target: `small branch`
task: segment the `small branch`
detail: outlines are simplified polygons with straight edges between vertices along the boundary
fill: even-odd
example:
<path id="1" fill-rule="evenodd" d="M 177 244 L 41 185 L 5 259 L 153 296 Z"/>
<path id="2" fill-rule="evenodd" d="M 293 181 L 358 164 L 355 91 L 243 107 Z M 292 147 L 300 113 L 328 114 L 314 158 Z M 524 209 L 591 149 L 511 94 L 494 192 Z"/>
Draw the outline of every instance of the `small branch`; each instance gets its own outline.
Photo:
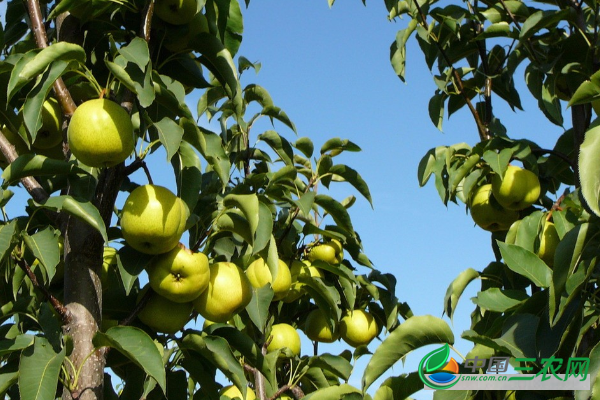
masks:
<path id="1" fill-rule="evenodd" d="M 555 201 L 550 211 L 560 211 L 561 209 L 560 205 L 564 199 L 566 195 L 567 194 L 563 194 Z M 551 213 L 548 214 L 550 214 L 549 217 L 551 216 Z"/>
<path id="2" fill-rule="evenodd" d="M 291 387 L 290 390 L 294 396 L 295 400 L 299 400 L 306 396 L 300 387 L 296 385 L 296 386 Z"/>
<path id="3" fill-rule="evenodd" d="M 483 122 L 465 90 L 462 80 L 459 73 L 453 66 L 451 61 L 439 42 L 435 39 L 434 41 L 440 53 L 451 70 L 459 92 L 463 97 L 469 109 L 475 120 L 478 129 L 480 140 L 489 140 L 491 137 L 488 129 Z M 426 16 L 423 11 L 418 1 L 413 2 L 416 6 L 422 21 L 421 24 L 425 29 L 428 29 Z"/>
<path id="4" fill-rule="evenodd" d="M 144 160 L 140 159 L 141 158 L 136 158 L 131 164 L 125 167 L 124 173 L 126 176 L 130 175 L 138 170 L 143 167 Z"/>
<path id="5" fill-rule="evenodd" d="M 285 392 L 290 389 L 290 386 L 287 384 L 285 384 L 276 391 L 268 400 L 275 400 L 279 397 Z"/>
<path id="6" fill-rule="evenodd" d="M 246 363 L 244 363 L 243 366 L 244 370 L 251 373 L 255 375 L 258 372 L 257 369 L 251 366 Z"/>
<path id="7" fill-rule="evenodd" d="M 564 161 L 569 164 L 569 166 L 574 170 L 572 171 L 577 171 L 577 164 L 571 159 L 568 156 L 561 152 L 555 150 L 547 149 L 531 149 L 532 153 L 540 155 L 544 154 L 548 154 L 553 155 L 563 160 Z"/>
<path id="8" fill-rule="evenodd" d="M 521 30 L 521 26 L 514 15 L 507 6 L 504 0 L 500 0 L 500 2 L 507 13 L 517 28 L 520 33 Z M 529 51 L 530 52 L 533 59 L 537 62 L 539 62 L 536 57 L 535 52 L 529 38 L 525 41 L 525 46 Z M 507 57 L 508 59 L 508 55 L 507 53 Z"/>
<path id="9" fill-rule="evenodd" d="M 145 306 L 148 301 L 154 292 L 150 287 L 144 295 L 140 300 L 132 311 L 126 318 L 119 322 L 119 326 L 126 326 L 130 325 L 137 315 Z"/>
<path id="10" fill-rule="evenodd" d="M 49 197 L 49 196 L 36 179 L 30 176 L 22 178 L 21 182 L 28 192 L 37 203 L 44 203 Z M 6 159 L 8 163 L 14 162 L 19 156 L 13 144 L 8 140 L 4 134 L 0 130 L 0 151 Z"/>
<path id="11" fill-rule="evenodd" d="M 66 325 L 71 322 L 72 316 L 69 310 L 51 293 L 49 291 L 45 286 L 40 284 L 36 276 L 27 263 L 24 259 L 19 259 L 17 263 L 21 269 L 25 272 L 35 287 L 39 289 L 44 295 L 49 302 L 59 315 L 64 325 Z"/>
<path id="12" fill-rule="evenodd" d="M 141 24 L 140 31 L 140 36 L 146 40 L 146 42 L 150 42 L 151 27 L 151 23 L 153 15 L 154 7 L 154 0 L 149 0 L 143 13 L 144 16 Z"/>
<path id="13" fill-rule="evenodd" d="M 143 160 L 142 162 L 142 167 L 146 175 L 149 182 L 149 184 L 153 184 L 153 181 L 149 170 L 146 163 Z"/>
<path id="14" fill-rule="evenodd" d="M 35 38 L 37 47 L 41 49 L 48 47 L 48 41 L 45 27 L 43 23 L 43 19 L 38 0 L 27 0 L 27 8 L 31 23 L 31 29 Z M 54 92 L 59 101 L 64 114 L 68 119 L 72 115 L 77 107 L 74 102 L 62 78 L 58 78 L 53 85 Z"/>

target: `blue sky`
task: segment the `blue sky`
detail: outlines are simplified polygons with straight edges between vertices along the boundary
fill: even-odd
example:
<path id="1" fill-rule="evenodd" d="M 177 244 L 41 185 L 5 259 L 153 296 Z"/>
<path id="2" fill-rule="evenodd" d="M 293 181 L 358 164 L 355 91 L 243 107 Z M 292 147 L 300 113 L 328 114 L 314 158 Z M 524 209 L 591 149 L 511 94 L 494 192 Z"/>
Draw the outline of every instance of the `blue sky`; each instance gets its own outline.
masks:
<path id="1" fill-rule="evenodd" d="M 450 282 L 466 268 L 483 269 L 493 258 L 489 233 L 474 226 L 463 205 L 450 204 L 446 209 L 432 184 L 420 189 L 417 180 L 417 166 L 422 156 L 432 147 L 463 142 L 474 145 L 478 139 L 476 125 L 464 109 L 444 123 L 444 133 L 439 132 L 430 121 L 426 107 L 435 87 L 416 42 L 411 39 L 407 52 L 407 84 L 402 83 L 395 75 L 389 63 L 389 48 L 398 30 L 405 26 L 406 21 L 390 22 L 382 0 L 370 0 L 365 8 L 359 0 L 338 1 L 331 10 L 325 0 L 300 1 L 294 0 L 252 0 L 248 9 L 244 9 L 244 38 L 239 54 L 263 64 L 259 74 L 247 70 L 244 82 L 261 84 L 269 91 L 276 105 L 284 109 L 297 126 L 299 136 L 309 136 L 318 148 L 330 137 L 347 138 L 361 146 L 363 152 L 343 154 L 338 160 L 358 170 L 370 186 L 374 209 L 361 197 L 350 211 L 355 228 L 362 238 L 366 253 L 378 269 L 396 276 L 398 283 L 396 295 L 402 301 L 408 302 L 416 315 L 430 314 L 441 317 L 445 292 Z M 497 101 L 495 112 L 507 127 L 511 137 L 528 137 L 543 146 L 551 147 L 563 130 L 546 122 L 523 84 L 518 87 L 526 112 L 515 113 Z M 476 294 L 478 282 L 473 282 L 459 303 L 452 327 L 456 337 L 469 326 L 469 315 L 475 306 L 469 299 Z M 413 371 L 426 350 L 408 356 L 405 366 L 400 363 L 394 367 L 394 374 Z M 156 184 L 172 179 L 171 170 L 157 166 L 152 170 Z M 332 193 L 340 198 L 354 192 L 348 187 L 341 186 Z M 456 347 L 465 355 L 471 347 L 469 342 L 459 340 Z M 290 140 L 295 140 L 295 134 L 279 124 L 277 129 Z M 351 382 L 359 386 L 363 357 Z M 324 350 L 332 352 L 342 351 L 340 344 L 322 346 Z M 431 392 L 419 392 L 417 399 L 431 398 Z M 308 341 L 303 344 L 305 355 L 310 349 Z M 195 109 L 194 96 L 190 96 L 190 108 Z M 516 76 L 522 81 L 522 70 Z M 369 348 L 375 350 L 376 341 Z"/>

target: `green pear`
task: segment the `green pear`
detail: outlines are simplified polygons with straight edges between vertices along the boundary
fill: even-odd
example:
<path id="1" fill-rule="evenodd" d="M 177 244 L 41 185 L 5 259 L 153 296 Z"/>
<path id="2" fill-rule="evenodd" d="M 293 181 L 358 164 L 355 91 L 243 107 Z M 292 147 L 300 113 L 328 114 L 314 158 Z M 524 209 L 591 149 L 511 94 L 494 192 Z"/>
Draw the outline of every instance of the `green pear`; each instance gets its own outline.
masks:
<path id="1" fill-rule="evenodd" d="M 332 328 L 328 317 L 322 310 L 317 308 L 309 313 L 305 321 L 304 331 L 309 339 L 319 342 L 331 343 L 335 341 L 339 338 L 339 333 L 337 329 Z"/>
<path id="2" fill-rule="evenodd" d="M 225 323 L 241 311 L 249 304 L 252 297 L 252 286 L 243 270 L 233 263 L 229 262 L 218 262 L 210 266 L 210 278 L 208 288 L 202 292 L 198 298 L 193 301 L 193 305 L 197 312 L 205 318 L 211 321 Z"/>
<path id="3" fill-rule="evenodd" d="M 74 156 L 82 163 L 91 167 L 112 167 L 122 162 L 133 152 L 135 142 L 132 122 L 128 113 L 119 104 L 107 99 L 93 99 L 85 102 L 78 107 L 71 118 L 67 132 L 69 147 Z"/>
<path id="4" fill-rule="evenodd" d="M 560 241 L 560 238 L 553 222 L 547 220 L 543 226 L 540 241 L 539 247 L 537 253 L 538 257 L 544 261 L 548 266 L 553 267 L 554 263 L 554 257 L 556 249 Z"/>
<path id="5" fill-rule="evenodd" d="M 300 337 L 295 328 L 288 324 L 284 323 L 279 323 L 272 326 L 270 337 L 270 341 L 266 351 L 270 352 L 285 348 L 289 349 L 293 356 L 299 356 L 301 349 L 301 342 Z"/>
<path id="6" fill-rule="evenodd" d="M 129 246 L 141 252 L 148 254 L 159 254 L 168 252 L 177 246 L 185 229 L 186 222 L 189 215 L 189 211 L 185 203 L 168 189 L 161 186 L 148 184 L 137 188 L 130 193 L 123 208 L 120 223 L 123 236 Z"/>
<path id="7" fill-rule="evenodd" d="M 208 287 L 210 275 L 208 257 L 204 254 L 199 252 L 195 253 L 185 247 L 181 243 L 172 250 L 154 258 L 147 270 L 149 279 L 149 283 L 153 290 L 160 295 L 174 302 L 181 303 L 186 303 L 194 300 Z"/>
<path id="8" fill-rule="evenodd" d="M 535 173 L 516 166 L 509 165 L 503 178 L 497 174 L 492 177 L 492 189 L 495 199 L 505 208 L 511 210 L 522 210 L 532 205 L 539 198 L 541 190 L 539 179 Z"/>
<path id="9" fill-rule="evenodd" d="M 508 230 L 513 223 L 519 219 L 519 215 L 517 211 L 512 210 L 508 210 L 499 205 L 492 194 L 492 184 L 485 184 L 475 190 L 470 202 L 470 212 L 474 222 L 484 230 L 493 231 L 503 231 Z"/>
<path id="10" fill-rule="evenodd" d="M 274 292 L 274 296 L 273 300 L 280 300 L 285 297 L 290 289 L 292 280 L 290 270 L 286 263 L 280 259 L 278 261 L 278 269 L 276 278 L 274 280 L 266 262 L 263 258 L 259 258 L 250 264 L 246 270 L 246 274 L 253 287 L 260 288 L 270 283 Z"/>
<path id="11" fill-rule="evenodd" d="M 377 337 L 378 331 L 378 325 L 371 314 L 363 310 L 354 310 L 347 313 L 340 322 L 339 331 L 342 339 L 351 346 L 356 347 L 369 344 L 373 338 Z"/>
<path id="12" fill-rule="evenodd" d="M 292 261 L 290 272 L 292 281 L 290 289 L 285 298 L 281 299 L 286 303 L 290 303 L 293 302 L 305 294 L 304 287 L 305 283 L 301 282 L 300 279 L 314 277 L 319 278 L 323 278 L 324 276 L 320 269 L 313 266 L 310 261 L 306 260 L 301 261 L 297 260 Z"/>
<path id="13" fill-rule="evenodd" d="M 32 146 L 37 149 L 49 149 L 55 147 L 63 141 L 62 131 L 63 115 L 60 105 L 56 99 L 52 98 L 48 98 L 43 104 L 41 115 L 42 119 L 42 125 L 37 134 Z"/>
<path id="14" fill-rule="evenodd" d="M 181 330 L 190 319 L 193 308 L 192 303 L 176 303 L 155 293 L 153 293 L 137 316 L 139 320 L 155 331 L 169 334 L 173 334 Z M 147 285 L 140 293 L 138 297 L 138 301 L 143 297 L 148 289 Z"/>
<path id="15" fill-rule="evenodd" d="M 176 25 L 181 25 L 189 23 L 193 19 L 197 12 L 197 0 L 156 0 L 154 11 L 155 15 L 164 21 Z"/>
<path id="16" fill-rule="evenodd" d="M 338 264 L 342 261 L 339 257 L 341 245 L 339 243 L 333 243 L 329 242 L 327 243 L 318 244 L 310 248 L 309 252 L 307 256 L 308 260 L 312 262 L 313 261 L 318 260 L 326 262 L 330 264 Z"/>

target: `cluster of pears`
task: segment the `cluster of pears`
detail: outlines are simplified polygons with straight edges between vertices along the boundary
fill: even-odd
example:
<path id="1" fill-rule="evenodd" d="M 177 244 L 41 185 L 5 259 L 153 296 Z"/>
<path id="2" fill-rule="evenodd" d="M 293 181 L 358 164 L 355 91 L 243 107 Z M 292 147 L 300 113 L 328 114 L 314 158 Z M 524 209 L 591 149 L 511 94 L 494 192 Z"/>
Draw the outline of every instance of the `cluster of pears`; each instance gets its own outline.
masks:
<path id="1" fill-rule="evenodd" d="M 153 291 L 144 308 L 139 312 L 138 317 L 143 323 L 157 331 L 168 333 L 176 333 L 189 321 L 192 311 L 192 301 L 199 297 L 201 293 L 207 289 L 209 282 L 209 265 L 207 256 L 202 253 L 192 252 L 179 242 L 185 230 L 190 213 L 186 204 L 168 189 L 157 185 L 149 184 L 138 187 L 132 191 L 126 200 L 121 215 L 120 224 L 123 236 L 128 245 L 138 251 L 155 256 L 147 268 L 149 284 Z M 140 298 L 147 292 L 148 286 L 140 292 Z"/>
<path id="2" fill-rule="evenodd" d="M 540 195 L 541 189 L 538 177 L 533 172 L 509 164 L 504 177 L 494 174 L 491 184 L 485 184 L 476 189 L 471 198 L 470 205 L 471 216 L 477 225 L 484 229 L 492 232 L 499 231 L 508 231 L 514 223 L 520 221 L 520 211 L 529 207 L 537 201 Z M 540 238 L 536 253 L 548 266 L 552 267 L 554 263 L 554 256 L 556 248 L 560 239 L 554 223 L 547 218 L 541 227 Z"/>
<path id="3" fill-rule="evenodd" d="M 478 187 L 472 195 L 469 206 L 472 217 L 476 224 L 486 231 L 507 231 L 513 223 L 519 219 L 519 211 L 529 207 L 537 201 L 540 195 L 540 183 L 537 175 L 530 171 L 513 165 L 509 165 L 503 177 L 497 174 L 492 177 L 492 182 Z"/>

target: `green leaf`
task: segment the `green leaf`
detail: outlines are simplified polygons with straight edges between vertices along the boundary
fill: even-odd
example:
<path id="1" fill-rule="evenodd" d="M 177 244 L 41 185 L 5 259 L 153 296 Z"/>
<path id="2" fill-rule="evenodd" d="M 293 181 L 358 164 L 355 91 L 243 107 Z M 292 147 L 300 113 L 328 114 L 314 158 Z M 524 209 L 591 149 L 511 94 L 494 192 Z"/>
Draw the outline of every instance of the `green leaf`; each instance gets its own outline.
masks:
<path id="1" fill-rule="evenodd" d="M 412 372 L 408 374 L 402 374 L 396 377 L 387 378 L 377 390 L 375 393 L 373 400 L 392 400 L 409 398 L 409 396 L 423 389 L 423 382 L 417 372 Z"/>
<path id="2" fill-rule="evenodd" d="M 520 33 L 520 40 L 524 41 L 537 33 L 541 30 L 545 28 L 549 29 L 555 26 L 562 21 L 575 21 L 575 11 L 570 9 L 565 9 L 557 11 L 556 10 L 538 11 L 530 15 L 523 24 Z"/>
<path id="3" fill-rule="evenodd" d="M 277 385 L 276 374 L 276 366 L 275 359 L 271 360 L 272 362 L 263 356 L 261 347 L 256 344 L 251 338 L 241 331 L 231 325 L 219 324 L 213 324 L 207 329 L 205 329 L 208 334 L 215 335 L 222 337 L 227 341 L 232 348 L 240 352 L 244 357 L 246 362 L 255 367 L 266 377 L 271 386 L 275 387 Z"/>
<path id="4" fill-rule="evenodd" d="M 399 360 L 403 358 L 412 351 L 418 348 L 431 344 L 454 344 L 454 336 L 450 328 L 447 323 L 439 318 L 428 315 L 424 316 L 414 316 L 408 319 L 394 330 L 390 334 L 375 351 L 367 366 L 363 375 L 362 382 L 363 390 L 368 389 L 374 381 L 378 379 L 383 373 L 387 371 Z"/>
<path id="5" fill-rule="evenodd" d="M 515 272 L 530 279 L 536 286 L 543 288 L 550 286 L 552 277 L 552 270 L 536 255 L 530 251 L 516 245 L 507 244 L 499 241 L 497 241 L 498 246 L 505 262 L 510 269 Z"/>
<path id="6" fill-rule="evenodd" d="M 0 368 L 0 396 L 6 398 L 5 395 L 9 388 L 18 382 L 18 378 L 19 374 L 18 372 L 2 372 L 2 368 Z"/>
<path id="7" fill-rule="evenodd" d="M 247 219 L 243 216 L 241 211 L 237 209 L 233 209 L 223 214 L 221 214 L 214 224 L 215 232 L 224 231 L 232 232 L 242 237 L 246 242 L 252 246 L 254 243 L 254 236 L 251 230 Z"/>
<path id="8" fill-rule="evenodd" d="M 589 103 L 600 98 L 600 86 L 592 81 L 584 81 L 576 90 L 572 96 L 568 103 L 568 107 L 575 105 Z"/>
<path id="9" fill-rule="evenodd" d="M 27 334 L 19 334 L 15 339 L 10 339 L 0 340 L 0 356 L 4 357 L 9 354 L 16 351 L 20 351 L 29 347 L 34 343 L 35 336 Z"/>
<path id="10" fill-rule="evenodd" d="M 41 262 L 45 269 L 49 282 L 51 281 L 56 271 L 56 267 L 60 261 L 60 253 L 58 245 L 58 239 L 54 232 L 49 226 L 31 236 L 25 233 L 22 234 L 25 243 L 32 252 L 35 257 Z"/>
<path id="11" fill-rule="evenodd" d="M 299 208 L 301 212 L 304 216 L 308 216 L 311 212 L 315 197 L 316 193 L 313 191 L 308 191 L 301 196 L 298 200 L 292 200 L 295 205 Z"/>
<path id="12" fill-rule="evenodd" d="M 42 75 L 40 80 L 32 90 L 27 94 L 27 98 L 23 106 L 23 119 L 26 127 L 31 136 L 31 143 L 35 141 L 38 131 L 42 125 L 42 110 L 43 104 L 47 97 L 54 83 L 69 67 L 69 63 L 64 61 L 59 61 L 52 64 L 50 68 Z"/>
<path id="13" fill-rule="evenodd" d="M 485 160 L 495 173 L 501 177 L 504 177 L 505 172 L 512 157 L 515 149 L 510 148 L 506 148 L 498 152 L 491 150 L 485 151 L 483 155 L 484 160 Z"/>
<path id="14" fill-rule="evenodd" d="M 271 211 L 267 205 L 259 201 L 259 221 L 255 236 L 253 247 L 252 249 L 254 254 L 264 249 L 269 243 L 271 239 L 273 231 L 273 224 L 274 218 Z"/>
<path id="15" fill-rule="evenodd" d="M 93 339 L 93 343 L 96 348 L 109 347 L 117 350 L 142 369 L 159 384 L 164 394 L 166 391 L 166 377 L 162 357 L 153 340 L 142 330 L 136 327 L 124 326 L 115 326 L 107 330 L 106 333 L 97 332 Z"/>
<path id="16" fill-rule="evenodd" d="M 216 37 L 207 33 L 202 33 L 198 35 L 198 46 L 197 50 L 202 54 L 200 60 L 214 75 L 217 79 L 224 87 L 230 100 L 240 93 L 236 68 L 229 50 L 225 48 L 221 41 Z"/>
<path id="17" fill-rule="evenodd" d="M 181 347 L 192 350 L 198 353 L 216 367 L 239 388 L 243 389 L 241 394 L 245 395 L 247 384 L 243 368 L 233 353 L 227 342 L 224 338 L 210 335 L 204 336 L 197 334 L 187 334 L 181 342 Z"/>
<path id="18" fill-rule="evenodd" d="M 600 216 L 600 160 L 597 156 L 600 151 L 600 125 L 588 130 L 585 134 L 585 138 L 580 148 L 578 163 L 581 186 L 581 193 L 588 207 L 596 216 Z"/>
<path id="19" fill-rule="evenodd" d="M 167 154 L 167 161 L 170 161 L 180 148 L 182 141 L 184 130 L 176 123 L 172 119 L 165 117 L 153 125 L 157 130 L 159 138 L 165 149 Z"/>
<path id="20" fill-rule="evenodd" d="M 345 207 L 341 205 L 338 201 L 326 195 L 319 194 L 316 195 L 314 200 L 316 204 L 323 208 L 333 219 L 336 224 L 341 228 L 348 232 L 353 233 L 354 231 L 350 217 Z"/>
<path id="21" fill-rule="evenodd" d="M 65 357 L 65 348 L 59 353 L 55 352 L 49 342 L 45 338 L 39 337 L 35 337 L 33 346 L 29 347 L 21 354 L 18 379 L 20 396 L 22 400 L 54 400 L 61 367 Z"/>
<path id="22" fill-rule="evenodd" d="M 36 204 L 40 207 L 49 209 L 60 212 L 61 211 L 80 219 L 98 231 L 106 243 L 108 239 L 104 222 L 97 208 L 90 202 L 80 202 L 67 195 L 63 195 L 61 196 L 51 197 L 43 204 Z"/>
<path id="23" fill-rule="evenodd" d="M 135 37 L 129 44 L 118 49 L 119 53 L 128 61 L 135 64 L 139 67 L 143 72 L 150 61 L 150 56 L 147 42 L 143 39 L 139 37 Z"/>
<path id="24" fill-rule="evenodd" d="M 311 367 L 317 367 L 323 370 L 328 371 L 334 374 L 347 382 L 352 372 L 353 366 L 348 360 L 341 356 L 337 356 L 325 353 L 315 357 L 311 357 L 308 365 Z"/>
<path id="25" fill-rule="evenodd" d="M 449 316 L 452 321 L 455 310 L 461 295 L 469 284 L 471 282 L 480 277 L 479 272 L 471 268 L 469 268 L 459 274 L 449 286 L 444 297 L 444 312 Z"/>
<path id="26" fill-rule="evenodd" d="M 367 184 L 361 176 L 357 171 L 347 166 L 342 164 L 332 166 L 329 170 L 329 173 L 342 177 L 345 181 L 349 183 L 362 195 L 367 199 L 372 207 L 373 207 L 371 195 Z"/>
<path id="27" fill-rule="evenodd" d="M 354 143 L 346 139 L 343 140 L 339 138 L 334 138 L 330 139 L 320 148 L 320 153 L 324 154 L 330 151 L 334 151 L 338 152 L 345 151 L 357 152 L 362 151 L 360 147 Z"/>
<path id="28" fill-rule="evenodd" d="M 284 163 L 288 165 L 293 165 L 293 151 L 292 147 L 288 141 L 273 130 L 270 130 L 258 135 L 258 140 L 266 142 L 277 154 Z"/>
<path id="29" fill-rule="evenodd" d="M 42 74 L 50 64 L 56 61 L 65 61 L 69 62 L 74 61 L 81 64 L 85 63 L 86 57 L 85 51 L 81 46 L 63 41 L 59 41 L 38 52 L 35 50 L 28 52 L 26 56 L 21 58 L 11 73 L 11 77 L 7 88 L 8 100 L 26 83 Z"/>
<path id="30" fill-rule="evenodd" d="M 259 220 L 259 201 L 256 194 L 238 195 L 240 194 L 228 194 L 223 200 L 224 206 L 228 208 L 236 208 L 241 210 L 247 221 L 251 230 L 253 236 L 258 228 Z"/>
<path id="31" fill-rule="evenodd" d="M 87 173 L 74 163 L 50 158 L 41 155 L 25 154 L 20 156 L 3 171 L 2 178 L 4 181 L 3 186 L 5 189 L 9 185 L 25 177 L 32 176 L 64 175 L 78 173 Z"/>
<path id="32" fill-rule="evenodd" d="M 495 312 L 505 312 L 517 307 L 530 297 L 525 292 L 516 290 L 501 290 L 498 288 L 491 288 L 478 293 L 477 297 L 473 298 L 474 303 L 483 309 Z"/>
<path id="33" fill-rule="evenodd" d="M 253 294 L 250 303 L 246 306 L 246 310 L 250 318 L 255 325 L 261 332 L 265 329 L 267 321 L 269 317 L 269 307 L 274 296 L 274 292 L 270 285 L 266 285 L 261 288 L 253 288 Z"/>
<path id="34" fill-rule="evenodd" d="M 340 399 L 345 398 L 349 395 L 355 393 L 361 395 L 361 391 L 348 384 L 344 383 L 338 386 L 332 386 L 314 391 L 315 392 L 310 393 L 303 398 L 305 400 L 336 400 Z"/>
<path id="35" fill-rule="evenodd" d="M 438 130 L 442 131 L 444 117 L 445 105 L 445 101 L 448 96 L 444 93 L 437 93 L 433 96 L 432 96 L 428 104 L 428 108 L 429 114 L 431 120 L 434 125 Z"/>
<path id="36" fill-rule="evenodd" d="M 293 145 L 304 154 L 308 158 L 312 157 L 314 150 L 314 145 L 311 139 L 307 137 L 302 137 L 298 139 L 297 139 L 295 143 Z"/>
<path id="37" fill-rule="evenodd" d="M 126 295 L 128 296 L 138 277 L 147 265 L 148 266 L 153 257 L 153 255 L 142 253 L 128 246 L 123 246 L 118 250 L 117 261 L 118 270 L 125 290 Z"/>
<path id="38" fill-rule="evenodd" d="M 17 220 L 12 220 L 7 224 L 0 226 L 0 260 L 4 259 L 7 253 L 12 247 L 12 241 L 17 229 Z"/>
<path id="39" fill-rule="evenodd" d="M 261 112 L 261 114 L 269 117 L 272 124 L 274 119 L 278 120 L 287 126 L 293 131 L 297 133 L 296 127 L 295 125 L 288 116 L 281 108 L 274 106 L 269 106 L 264 108 Z"/>
<path id="40" fill-rule="evenodd" d="M 177 156 L 171 159 L 174 168 L 178 191 L 178 195 L 187 205 L 189 210 L 194 210 L 197 203 L 202 184 L 202 172 L 200 159 L 191 145 L 186 142 L 182 141 L 179 146 Z"/>

